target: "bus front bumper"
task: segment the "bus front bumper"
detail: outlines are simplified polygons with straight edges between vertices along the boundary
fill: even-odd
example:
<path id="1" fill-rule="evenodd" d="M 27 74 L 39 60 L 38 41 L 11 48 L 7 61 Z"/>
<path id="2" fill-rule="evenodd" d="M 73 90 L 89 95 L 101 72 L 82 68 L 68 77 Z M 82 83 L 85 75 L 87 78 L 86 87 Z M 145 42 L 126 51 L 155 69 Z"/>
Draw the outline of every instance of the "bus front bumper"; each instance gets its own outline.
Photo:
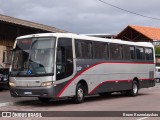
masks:
<path id="1" fill-rule="evenodd" d="M 54 86 L 51 86 L 47 87 L 10 87 L 10 93 L 12 97 L 41 97 L 52 98 L 56 96 L 55 93 L 55 91 Z"/>

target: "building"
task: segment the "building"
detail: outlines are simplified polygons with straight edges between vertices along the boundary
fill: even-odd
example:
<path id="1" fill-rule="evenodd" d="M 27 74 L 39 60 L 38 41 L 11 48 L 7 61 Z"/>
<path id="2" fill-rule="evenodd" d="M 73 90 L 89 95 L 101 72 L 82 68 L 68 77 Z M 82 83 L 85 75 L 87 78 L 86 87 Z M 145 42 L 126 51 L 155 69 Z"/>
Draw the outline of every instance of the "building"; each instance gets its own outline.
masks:
<path id="1" fill-rule="evenodd" d="M 116 39 L 120 39 L 128 41 L 141 42 L 139 41 L 149 42 L 160 41 L 160 28 L 156 28 L 143 26 L 132 26 L 130 25 L 128 26 L 117 35 L 115 37 Z"/>
<path id="2" fill-rule="evenodd" d="M 2 64 L 3 51 L 6 50 L 11 49 L 13 45 L 16 38 L 16 37 L 29 34 L 41 33 L 56 32 L 68 32 L 57 28 L 44 25 L 28 21 L 15 18 L 9 16 L 3 15 L 0 14 L 0 64 Z"/>
<path id="3" fill-rule="evenodd" d="M 157 63 L 159 63 L 160 66 L 160 28 L 156 28 L 143 26 L 132 26 L 130 25 L 128 26 L 123 30 L 114 38 L 119 39 L 120 39 L 128 41 L 141 42 L 152 42 L 155 46 L 156 53 Z"/>

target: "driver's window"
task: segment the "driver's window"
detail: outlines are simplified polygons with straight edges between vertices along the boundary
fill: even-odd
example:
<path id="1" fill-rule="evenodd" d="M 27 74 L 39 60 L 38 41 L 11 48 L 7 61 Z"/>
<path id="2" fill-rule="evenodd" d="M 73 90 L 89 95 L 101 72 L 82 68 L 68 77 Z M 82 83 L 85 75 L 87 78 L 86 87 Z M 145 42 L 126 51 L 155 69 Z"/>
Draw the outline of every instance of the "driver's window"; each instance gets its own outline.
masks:
<path id="1" fill-rule="evenodd" d="M 58 42 L 57 51 L 56 67 L 56 79 L 58 80 L 68 77 L 73 74 L 73 59 L 72 44 L 72 40 L 69 38 L 59 38 Z"/>
<path id="2" fill-rule="evenodd" d="M 65 55 L 65 48 L 61 46 L 58 46 L 57 51 L 57 76 L 61 75 L 61 78 L 65 73 L 65 60 L 66 62 L 65 58 L 66 60 Z"/>

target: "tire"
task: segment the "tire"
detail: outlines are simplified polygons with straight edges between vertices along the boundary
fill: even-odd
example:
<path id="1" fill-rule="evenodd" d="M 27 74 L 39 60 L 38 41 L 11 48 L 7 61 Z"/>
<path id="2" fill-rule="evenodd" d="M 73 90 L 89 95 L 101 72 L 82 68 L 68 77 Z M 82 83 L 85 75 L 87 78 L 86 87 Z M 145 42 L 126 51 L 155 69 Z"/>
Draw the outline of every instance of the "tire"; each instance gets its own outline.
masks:
<path id="1" fill-rule="evenodd" d="M 159 83 L 160 81 L 159 77 L 158 79 L 157 77 L 156 82 Z"/>
<path id="2" fill-rule="evenodd" d="M 43 103 L 49 102 L 51 99 L 52 98 L 48 98 L 38 97 L 39 101 L 41 101 Z"/>
<path id="3" fill-rule="evenodd" d="M 76 88 L 76 94 L 73 98 L 73 102 L 76 104 L 82 103 L 84 101 L 85 93 L 85 89 L 83 85 L 79 83 Z"/>
<path id="4" fill-rule="evenodd" d="M 104 97 L 111 96 L 112 93 L 110 92 L 105 92 L 103 93 L 99 93 L 100 96 Z"/>
<path id="5" fill-rule="evenodd" d="M 138 90 L 139 90 L 137 81 L 133 81 L 132 88 L 128 93 L 129 93 L 129 96 L 137 96 L 138 94 Z"/>

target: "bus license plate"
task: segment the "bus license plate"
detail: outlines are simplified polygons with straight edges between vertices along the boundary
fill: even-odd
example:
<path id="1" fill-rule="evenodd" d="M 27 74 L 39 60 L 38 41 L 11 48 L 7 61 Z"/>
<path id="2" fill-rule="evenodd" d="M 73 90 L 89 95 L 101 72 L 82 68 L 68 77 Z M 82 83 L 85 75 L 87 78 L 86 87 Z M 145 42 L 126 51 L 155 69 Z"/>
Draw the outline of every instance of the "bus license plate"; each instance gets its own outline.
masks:
<path id="1" fill-rule="evenodd" d="M 25 95 L 32 95 L 32 92 L 24 92 Z"/>

